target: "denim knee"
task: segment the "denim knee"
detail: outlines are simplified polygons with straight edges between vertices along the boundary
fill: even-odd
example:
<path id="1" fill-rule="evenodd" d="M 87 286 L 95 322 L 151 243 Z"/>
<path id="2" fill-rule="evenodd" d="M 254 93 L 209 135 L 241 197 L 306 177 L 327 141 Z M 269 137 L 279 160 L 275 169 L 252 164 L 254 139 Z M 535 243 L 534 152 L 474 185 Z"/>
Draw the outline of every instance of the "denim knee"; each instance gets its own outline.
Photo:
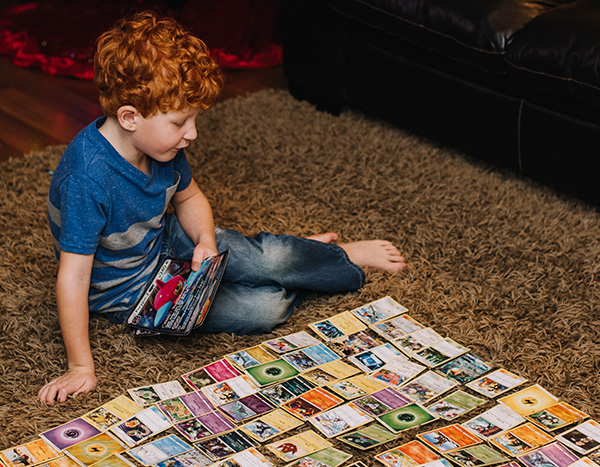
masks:
<path id="1" fill-rule="evenodd" d="M 294 308 L 288 301 L 280 301 L 282 302 L 266 304 L 254 313 L 245 333 L 249 334 L 270 333 L 273 329 L 287 321 L 291 316 L 293 314 Z"/>
<path id="2" fill-rule="evenodd" d="M 212 333 L 223 332 L 241 334 L 254 334 L 271 332 L 275 327 L 289 319 L 300 300 L 297 293 L 288 293 L 285 289 L 274 287 L 248 287 L 240 284 L 228 283 L 222 283 L 216 295 L 212 306 L 205 321 L 199 331 Z"/>

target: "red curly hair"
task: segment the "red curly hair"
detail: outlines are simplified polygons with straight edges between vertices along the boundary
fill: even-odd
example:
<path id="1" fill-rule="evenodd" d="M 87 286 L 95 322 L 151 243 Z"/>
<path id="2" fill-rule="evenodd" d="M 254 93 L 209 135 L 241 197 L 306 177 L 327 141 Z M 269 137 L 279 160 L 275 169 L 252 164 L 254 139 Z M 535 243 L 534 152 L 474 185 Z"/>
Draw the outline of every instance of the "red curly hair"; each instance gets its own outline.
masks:
<path id="1" fill-rule="evenodd" d="M 145 11 L 121 20 L 112 28 L 99 37 L 94 62 L 94 81 L 99 90 L 101 107 L 105 115 L 115 117 L 120 106 L 133 105 L 145 119 L 159 112 L 178 111 L 191 107 L 206 110 L 213 105 L 224 83 L 224 77 L 218 65 L 210 58 L 207 46 L 199 39 L 191 34 L 173 19 L 159 16 L 155 12 Z"/>

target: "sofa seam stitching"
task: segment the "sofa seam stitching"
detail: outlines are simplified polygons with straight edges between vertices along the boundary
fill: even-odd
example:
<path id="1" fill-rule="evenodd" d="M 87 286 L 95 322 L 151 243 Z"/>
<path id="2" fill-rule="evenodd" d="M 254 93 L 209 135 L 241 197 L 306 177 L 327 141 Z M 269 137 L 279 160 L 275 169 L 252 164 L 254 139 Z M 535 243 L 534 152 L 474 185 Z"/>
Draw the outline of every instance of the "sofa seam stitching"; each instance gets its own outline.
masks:
<path id="1" fill-rule="evenodd" d="M 579 85 L 584 86 L 591 88 L 595 90 L 600 90 L 600 86 L 598 86 L 575 79 L 574 78 L 558 76 L 557 75 L 546 72 L 535 70 L 518 65 L 515 64 L 506 59 L 505 58 L 506 63 L 512 67 L 516 69 L 528 72 L 534 74 L 536 74 L 552 78 L 563 81 L 568 81 Z"/>
<path id="2" fill-rule="evenodd" d="M 421 24 L 415 22 L 401 16 L 392 13 L 375 6 L 369 5 L 365 2 L 361 0 L 355 0 L 356 2 L 378 11 L 384 14 L 405 22 L 417 27 L 424 29 L 427 31 L 451 40 L 469 49 L 496 56 L 505 54 L 504 52 L 496 51 L 490 51 L 480 48 L 469 45 L 462 41 L 450 35 L 436 30 Z M 330 4 L 330 6 L 340 13 L 344 13 L 337 9 Z"/>

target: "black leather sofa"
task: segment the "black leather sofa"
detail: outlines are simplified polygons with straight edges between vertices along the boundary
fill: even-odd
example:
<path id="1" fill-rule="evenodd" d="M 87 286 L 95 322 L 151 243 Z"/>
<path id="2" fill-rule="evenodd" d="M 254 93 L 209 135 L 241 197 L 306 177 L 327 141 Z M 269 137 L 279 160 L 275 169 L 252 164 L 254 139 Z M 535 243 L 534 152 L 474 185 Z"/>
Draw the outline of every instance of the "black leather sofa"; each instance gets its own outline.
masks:
<path id="1" fill-rule="evenodd" d="M 600 145 L 600 0 L 281 0 L 284 71 L 291 92 L 295 97 L 308 100 L 331 112 L 338 112 L 345 106 L 352 106 L 432 138 L 501 167 L 509 169 L 596 204 L 600 204 L 600 183 L 598 172 Z"/>

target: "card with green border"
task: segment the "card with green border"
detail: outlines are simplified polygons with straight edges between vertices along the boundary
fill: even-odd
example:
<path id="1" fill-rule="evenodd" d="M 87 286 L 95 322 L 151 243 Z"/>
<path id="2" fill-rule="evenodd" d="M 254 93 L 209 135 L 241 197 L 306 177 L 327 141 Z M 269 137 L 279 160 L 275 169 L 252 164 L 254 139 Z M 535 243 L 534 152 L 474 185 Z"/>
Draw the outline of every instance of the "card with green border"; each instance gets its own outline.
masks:
<path id="1" fill-rule="evenodd" d="M 393 432 L 397 433 L 408 429 L 416 427 L 435 421 L 438 418 L 418 404 L 414 403 L 399 408 L 385 414 L 376 419 Z"/>
<path id="2" fill-rule="evenodd" d="M 299 371 L 283 359 L 278 359 L 273 361 L 262 364 L 246 369 L 247 374 L 261 386 L 265 386 L 274 383 L 280 382 L 298 375 Z"/>

